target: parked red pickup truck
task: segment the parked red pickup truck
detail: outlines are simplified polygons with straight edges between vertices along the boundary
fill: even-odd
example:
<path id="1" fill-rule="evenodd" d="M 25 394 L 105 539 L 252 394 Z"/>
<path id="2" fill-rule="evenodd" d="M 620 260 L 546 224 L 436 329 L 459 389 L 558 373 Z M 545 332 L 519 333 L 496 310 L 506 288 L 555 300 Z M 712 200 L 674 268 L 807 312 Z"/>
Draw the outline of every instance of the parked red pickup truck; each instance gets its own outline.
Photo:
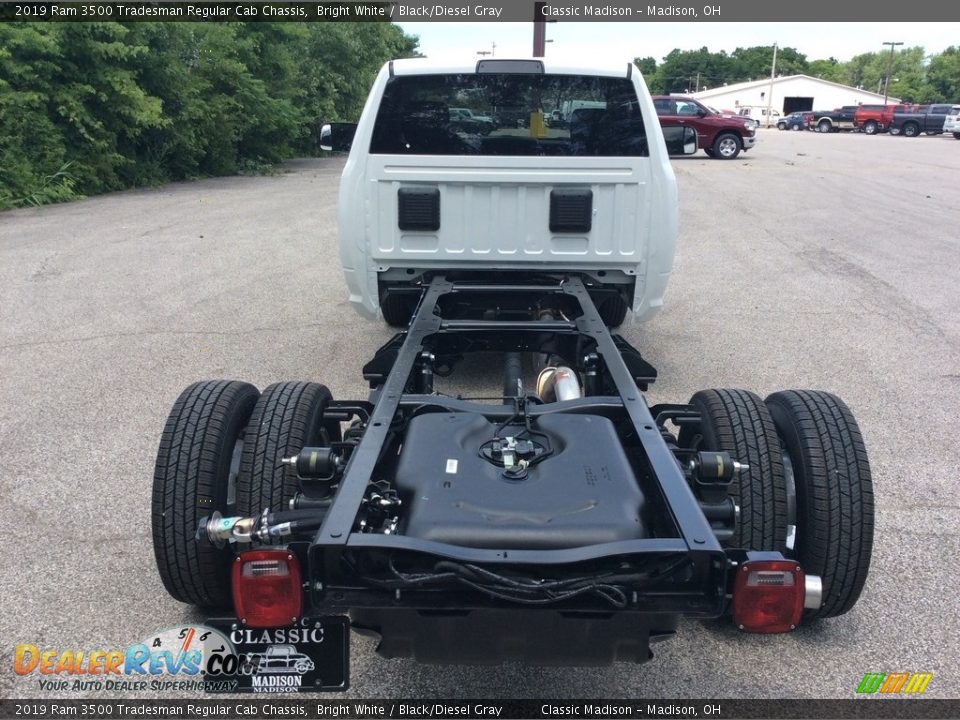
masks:
<path id="1" fill-rule="evenodd" d="M 756 124 L 747 118 L 717 114 L 693 98 L 677 96 L 652 96 L 661 127 L 689 126 L 695 129 L 698 139 L 698 148 L 704 150 L 709 157 L 720 159 L 732 159 L 738 156 L 741 151 L 747 151 L 756 144 Z"/>
<path id="2" fill-rule="evenodd" d="M 854 117 L 854 126 L 866 134 L 874 134 L 888 130 L 893 121 L 894 113 L 898 112 L 902 113 L 911 111 L 914 106 L 903 104 L 897 105 L 859 105 L 856 109 Z"/>

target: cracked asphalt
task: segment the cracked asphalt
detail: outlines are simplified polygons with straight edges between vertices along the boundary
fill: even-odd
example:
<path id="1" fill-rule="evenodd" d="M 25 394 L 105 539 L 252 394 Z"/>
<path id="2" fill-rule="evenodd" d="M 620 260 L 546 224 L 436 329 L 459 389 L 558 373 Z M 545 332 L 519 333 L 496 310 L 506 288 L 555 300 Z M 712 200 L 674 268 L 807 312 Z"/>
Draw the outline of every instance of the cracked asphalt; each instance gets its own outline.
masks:
<path id="1" fill-rule="evenodd" d="M 849 697 L 865 672 L 932 671 L 927 697 L 960 697 L 960 481 L 960 301 L 958 228 L 960 143 L 947 136 L 914 139 L 765 131 L 756 149 L 734 162 L 712 161 L 701 155 L 675 161 L 681 192 L 681 247 L 664 312 L 647 324 L 623 331 L 661 372 L 649 402 L 682 401 L 704 387 L 746 387 L 762 394 L 795 386 L 835 391 L 852 406 L 865 436 L 875 480 L 878 525 L 871 574 L 859 604 L 850 614 L 785 636 L 749 636 L 697 622 L 683 622 L 676 640 L 657 646 L 650 664 L 586 669 L 433 667 L 380 659 L 367 638 L 353 637 L 352 697 Z M 149 509 L 153 462 L 164 418 L 182 387 L 201 378 L 234 377 L 263 386 L 280 379 L 318 379 L 340 399 L 366 397 L 360 367 L 390 332 L 357 316 L 348 306 L 336 248 L 335 205 L 341 158 L 292 161 L 279 176 L 214 179 L 96 197 L 70 204 L 0 213 L 0 488 L 4 513 L 0 552 L 0 697 L 44 697 L 36 677 L 12 673 L 13 647 L 24 641 L 59 650 L 125 647 L 153 633 L 201 617 L 166 596 L 153 564 Z M 466 367 L 468 385 L 496 382 L 496 376 L 475 363 Z"/>

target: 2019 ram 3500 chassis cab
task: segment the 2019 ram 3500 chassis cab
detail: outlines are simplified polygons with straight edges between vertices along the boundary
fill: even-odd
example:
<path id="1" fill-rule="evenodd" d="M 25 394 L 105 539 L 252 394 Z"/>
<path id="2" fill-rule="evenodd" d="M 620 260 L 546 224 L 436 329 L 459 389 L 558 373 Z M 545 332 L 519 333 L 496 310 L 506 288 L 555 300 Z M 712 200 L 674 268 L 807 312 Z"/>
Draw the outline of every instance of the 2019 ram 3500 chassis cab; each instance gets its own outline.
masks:
<path id="1" fill-rule="evenodd" d="M 861 592 L 869 564 L 873 522 L 870 471 L 857 424 L 840 398 L 818 391 L 780 391 L 763 400 L 749 391 L 718 389 L 696 392 L 688 403 L 647 406 L 643 393 L 657 373 L 625 339 L 610 332 L 594 299 L 604 302 L 605 278 L 615 270 L 636 279 L 636 309 L 660 297 L 675 230 L 676 191 L 665 139 L 636 67 L 558 69 L 532 59 L 442 68 L 399 63 L 378 78 L 353 143 L 343 181 L 367 203 L 344 234 L 354 291 L 374 307 L 378 264 L 357 275 L 364 248 L 413 274 L 411 323 L 377 351 L 362 371 L 372 390 L 365 401 L 335 401 L 319 382 L 280 382 L 263 391 L 239 381 L 207 381 L 189 386 L 174 405 L 162 435 L 154 479 L 154 544 L 160 576 L 173 598 L 199 606 L 234 607 L 234 626 L 277 628 L 320 615 L 348 616 L 353 628 L 379 637 L 378 653 L 428 662 L 485 663 L 514 659 L 543 664 L 595 664 L 648 660 L 650 643 L 673 635 L 679 617 L 730 618 L 744 631 L 772 633 L 849 611 Z M 452 373 L 462 358 L 478 351 L 503 355 L 503 394 L 493 401 L 437 393 L 433 378 Z M 480 108 L 530 111 L 524 130 L 506 124 L 482 138 L 446 130 L 446 95 Z M 539 120 L 565 89 L 567 97 L 605 97 L 607 115 L 575 116 L 563 132 L 549 133 Z M 667 131 L 679 151 L 696 152 L 692 130 Z M 331 126 L 324 137 L 341 148 L 350 143 L 350 133 Z M 540 372 L 525 378 L 523 356 Z"/>

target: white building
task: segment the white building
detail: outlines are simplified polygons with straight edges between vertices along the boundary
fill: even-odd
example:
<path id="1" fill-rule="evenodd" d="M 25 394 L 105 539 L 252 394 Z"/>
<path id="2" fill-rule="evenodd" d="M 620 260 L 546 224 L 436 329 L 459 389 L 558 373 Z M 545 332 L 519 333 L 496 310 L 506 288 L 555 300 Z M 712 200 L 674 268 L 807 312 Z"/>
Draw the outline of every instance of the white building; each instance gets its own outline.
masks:
<path id="1" fill-rule="evenodd" d="M 774 78 L 772 86 L 772 100 L 767 98 L 771 90 L 770 78 L 716 87 L 693 94 L 695 98 L 717 109 L 738 112 L 745 107 L 766 107 L 770 105 L 784 115 L 795 111 L 828 110 L 845 106 L 864 104 L 883 104 L 884 95 L 805 75 L 801 74 Z M 894 104 L 900 102 L 898 98 L 888 97 L 888 103 Z"/>

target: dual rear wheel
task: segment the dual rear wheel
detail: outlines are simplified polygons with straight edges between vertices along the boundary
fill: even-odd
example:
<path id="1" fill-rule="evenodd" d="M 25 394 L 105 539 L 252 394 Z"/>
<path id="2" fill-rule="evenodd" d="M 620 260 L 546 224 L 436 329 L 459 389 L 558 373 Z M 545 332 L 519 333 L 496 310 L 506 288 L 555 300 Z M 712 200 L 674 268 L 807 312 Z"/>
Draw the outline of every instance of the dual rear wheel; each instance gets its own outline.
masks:
<path id="1" fill-rule="evenodd" d="M 284 510 L 298 488 L 295 472 L 279 462 L 306 446 L 322 446 L 339 439 L 340 423 L 324 420 L 324 412 L 331 398 L 328 388 L 316 383 L 288 382 L 271 385 L 262 394 L 251 384 L 235 381 L 205 381 L 188 386 L 175 403 L 164 427 L 155 467 L 152 506 L 153 543 L 157 565 L 165 588 L 174 599 L 202 607 L 221 608 L 231 605 L 230 567 L 233 557 L 229 547 L 219 548 L 195 540 L 201 520 L 213 514 L 251 516 L 266 510 Z"/>
<path id="2" fill-rule="evenodd" d="M 717 389 L 697 392 L 689 402 L 702 415 L 699 432 L 684 426 L 679 441 L 686 448 L 722 451 L 749 467 L 736 477 L 729 490 L 740 511 L 736 531 L 727 546 L 753 550 L 774 550 L 796 558 L 807 573 L 820 576 L 824 587 L 821 608 L 807 611 L 808 620 L 845 614 L 859 599 L 870 564 L 874 518 L 871 474 L 860 430 L 846 403 L 830 393 L 802 390 L 773 393 L 764 401 L 749 391 Z M 195 541 L 199 523 L 214 513 L 249 516 L 265 510 L 284 510 L 298 488 L 294 471 L 279 462 L 305 446 L 324 445 L 339 438 L 339 423 L 323 418 L 331 399 L 329 389 L 317 383 L 291 382 L 273 384 L 261 394 L 253 385 L 235 381 L 210 381 L 191 384 L 176 401 L 164 427 L 154 473 L 152 512 L 154 550 L 161 578 L 170 595 L 183 602 L 210 608 L 230 606 L 230 550 Z"/>
<path id="3" fill-rule="evenodd" d="M 779 551 L 796 559 L 807 573 L 820 576 L 824 587 L 821 608 L 805 611 L 807 620 L 838 616 L 850 610 L 859 598 L 868 572 L 872 545 L 874 519 L 872 481 L 862 436 L 852 413 L 840 398 L 825 392 L 802 390 L 778 392 L 764 400 L 745 390 L 707 390 L 696 393 L 689 403 L 701 412 L 700 433 L 684 428 L 680 438 L 681 446 L 725 452 L 750 467 L 735 478 L 730 492 L 740 509 L 738 525 L 727 546 L 753 550 Z"/>

